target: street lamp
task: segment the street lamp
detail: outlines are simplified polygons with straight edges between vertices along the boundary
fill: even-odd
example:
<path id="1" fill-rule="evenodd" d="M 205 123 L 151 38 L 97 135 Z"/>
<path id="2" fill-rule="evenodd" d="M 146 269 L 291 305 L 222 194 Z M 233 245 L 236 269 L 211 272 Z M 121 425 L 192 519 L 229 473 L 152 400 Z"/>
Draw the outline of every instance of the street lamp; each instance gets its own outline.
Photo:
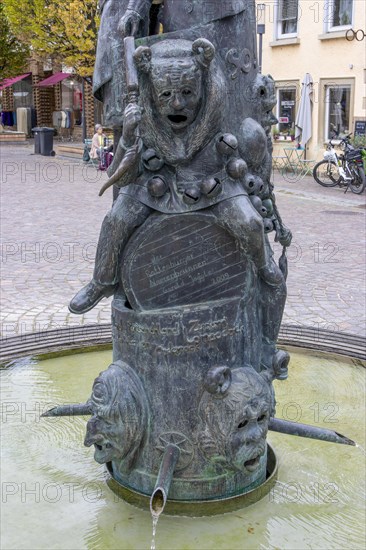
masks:
<path id="1" fill-rule="evenodd" d="M 259 36 L 259 50 L 258 54 L 259 58 L 259 73 L 263 72 L 262 71 L 262 65 L 263 43 L 263 36 L 265 33 L 265 16 L 266 4 L 262 3 L 263 4 L 257 4 L 257 21 L 264 21 L 261 23 L 257 23 L 257 33 Z"/>
<path id="2" fill-rule="evenodd" d="M 85 86 L 85 80 L 83 76 L 82 79 L 82 97 L 81 95 L 82 101 L 81 111 L 82 119 L 82 140 L 84 144 L 87 137 L 87 128 L 86 124 L 85 105 L 86 107 L 85 94 L 86 91 Z"/>

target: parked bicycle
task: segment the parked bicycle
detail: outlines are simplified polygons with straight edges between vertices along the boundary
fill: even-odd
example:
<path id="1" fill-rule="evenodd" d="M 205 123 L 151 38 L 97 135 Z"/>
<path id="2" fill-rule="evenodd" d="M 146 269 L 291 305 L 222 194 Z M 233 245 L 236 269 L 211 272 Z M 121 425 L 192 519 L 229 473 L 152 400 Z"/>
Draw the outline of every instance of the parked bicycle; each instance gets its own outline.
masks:
<path id="1" fill-rule="evenodd" d="M 333 138 L 328 142 L 327 149 L 324 155 L 324 159 L 315 165 L 313 171 L 313 177 L 319 184 L 325 187 L 335 187 L 333 186 L 345 187 L 345 193 L 350 189 L 354 193 L 358 194 L 362 193 L 365 188 L 365 174 L 363 162 L 366 155 L 366 150 L 362 149 L 357 149 L 350 144 L 351 133 L 341 139 L 339 145 L 344 154 L 338 154 L 332 141 Z"/>

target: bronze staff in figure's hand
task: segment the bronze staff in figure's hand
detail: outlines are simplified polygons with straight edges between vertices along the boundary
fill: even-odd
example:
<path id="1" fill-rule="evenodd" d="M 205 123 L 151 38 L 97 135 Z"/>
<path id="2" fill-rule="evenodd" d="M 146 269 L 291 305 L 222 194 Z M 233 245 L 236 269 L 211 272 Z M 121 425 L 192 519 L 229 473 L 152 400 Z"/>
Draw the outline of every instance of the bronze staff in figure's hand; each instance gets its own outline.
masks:
<path id="1" fill-rule="evenodd" d="M 139 92 L 138 77 L 135 64 L 133 58 L 135 50 L 134 40 L 131 36 L 124 39 L 126 71 L 126 83 L 129 102 L 124 112 L 123 123 L 123 132 L 121 140 L 116 151 L 115 160 L 109 172 L 112 176 L 103 186 L 98 196 L 102 196 L 103 192 L 117 182 L 120 188 L 127 185 L 133 181 L 137 175 L 139 160 L 139 155 L 142 145 L 139 135 L 138 127 L 141 120 L 142 110 L 137 104 Z"/>

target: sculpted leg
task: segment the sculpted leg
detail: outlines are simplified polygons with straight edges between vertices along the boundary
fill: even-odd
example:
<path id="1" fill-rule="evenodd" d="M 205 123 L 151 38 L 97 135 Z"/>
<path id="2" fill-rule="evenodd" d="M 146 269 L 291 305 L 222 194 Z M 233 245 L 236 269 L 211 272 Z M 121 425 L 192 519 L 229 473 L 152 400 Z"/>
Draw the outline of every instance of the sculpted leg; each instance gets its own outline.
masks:
<path id="1" fill-rule="evenodd" d="M 104 297 L 112 295 L 118 282 L 118 271 L 120 255 L 132 234 L 138 227 L 144 223 L 151 211 L 148 207 L 124 194 L 119 194 L 110 211 L 105 218 L 102 225 L 97 248 L 93 278 L 91 282 L 79 291 L 71 301 L 69 305 L 69 309 L 72 313 L 81 314 L 90 310 Z"/>
<path id="2" fill-rule="evenodd" d="M 260 286 L 260 300 L 262 315 L 262 345 L 261 368 L 274 371 L 276 378 L 282 379 L 287 377 L 287 366 L 288 360 L 283 364 L 285 359 L 284 354 L 288 357 L 285 351 L 277 351 L 276 345 L 283 315 L 287 294 L 285 280 L 281 284 L 276 287 L 270 286 L 262 282 Z"/>
<path id="3" fill-rule="evenodd" d="M 262 220 L 252 206 L 248 198 L 244 196 L 225 201 L 216 206 L 216 214 L 220 221 L 240 242 L 245 252 L 254 263 L 257 268 L 260 279 L 260 301 L 262 333 L 262 344 L 261 369 L 275 370 L 275 377 L 285 378 L 287 374 L 288 354 L 282 351 L 277 351 L 276 345 L 286 300 L 286 284 L 282 273 L 272 257 L 272 251 L 268 239 L 264 234 Z"/>
<path id="4" fill-rule="evenodd" d="M 239 240 L 240 245 L 246 254 L 254 263 L 262 280 L 269 285 L 274 286 L 280 285 L 283 281 L 283 276 L 280 270 L 272 258 L 265 244 L 265 238 L 262 219 L 253 207 L 247 196 L 240 196 L 233 199 L 226 200 L 216 205 L 213 210 L 218 219 L 218 222 Z"/>

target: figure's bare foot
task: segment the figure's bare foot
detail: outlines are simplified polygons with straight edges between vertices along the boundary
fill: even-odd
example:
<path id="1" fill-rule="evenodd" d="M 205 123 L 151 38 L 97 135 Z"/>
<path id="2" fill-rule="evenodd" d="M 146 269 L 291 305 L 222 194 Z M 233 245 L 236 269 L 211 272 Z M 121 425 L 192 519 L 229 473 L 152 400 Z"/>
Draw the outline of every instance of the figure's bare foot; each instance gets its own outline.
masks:
<path id="1" fill-rule="evenodd" d="M 112 295 L 117 285 L 109 285 L 111 286 L 101 285 L 93 280 L 89 283 L 78 292 L 71 301 L 68 307 L 71 313 L 77 314 L 81 314 L 85 313 L 89 311 L 97 305 L 102 298 L 107 297 Z"/>

